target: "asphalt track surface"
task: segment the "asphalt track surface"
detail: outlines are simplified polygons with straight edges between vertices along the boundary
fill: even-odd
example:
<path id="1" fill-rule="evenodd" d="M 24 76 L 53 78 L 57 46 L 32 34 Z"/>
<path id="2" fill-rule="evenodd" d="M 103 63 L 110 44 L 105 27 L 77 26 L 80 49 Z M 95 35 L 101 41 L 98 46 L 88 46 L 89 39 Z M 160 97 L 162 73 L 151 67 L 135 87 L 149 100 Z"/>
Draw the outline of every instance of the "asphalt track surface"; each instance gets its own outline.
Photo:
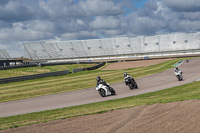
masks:
<path id="1" fill-rule="evenodd" d="M 178 81 L 173 72 L 174 68 L 163 72 L 136 79 L 135 79 L 138 85 L 139 85 L 139 89 L 131 90 L 123 83 L 125 82 L 120 82 L 112 84 L 110 84 L 115 90 L 117 94 L 118 95 L 112 96 L 110 96 L 102 98 L 95 89 L 95 87 L 90 88 L 81 90 L 63 93 L 57 94 L 38 97 L 33 98 L 7 102 L 0 103 L 0 117 L 4 117 L 11 116 L 28 113 L 54 109 L 67 107 L 79 105 L 91 103 L 103 101 L 120 98 L 137 95 L 169 88 L 180 85 L 189 83 L 195 81 L 200 78 L 200 59 L 193 59 L 188 62 L 189 63 L 185 62 L 180 66 L 179 67 L 183 72 L 183 76 L 184 80 L 182 81 Z"/>

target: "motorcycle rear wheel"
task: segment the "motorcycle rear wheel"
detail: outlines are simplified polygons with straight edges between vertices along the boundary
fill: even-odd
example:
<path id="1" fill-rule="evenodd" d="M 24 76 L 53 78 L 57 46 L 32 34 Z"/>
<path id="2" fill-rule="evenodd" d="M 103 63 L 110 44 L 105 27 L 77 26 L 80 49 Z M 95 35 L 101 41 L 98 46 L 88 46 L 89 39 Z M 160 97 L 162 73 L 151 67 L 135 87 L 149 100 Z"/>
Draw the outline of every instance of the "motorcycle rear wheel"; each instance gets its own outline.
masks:
<path id="1" fill-rule="evenodd" d="M 138 89 L 138 86 L 136 82 L 135 85 L 135 89 Z"/>
<path id="2" fill-rule="evenodd" d="M 116 92 L 115 91 L 111 86 L 110 89 L 112 95 L 116 95 Z"/>

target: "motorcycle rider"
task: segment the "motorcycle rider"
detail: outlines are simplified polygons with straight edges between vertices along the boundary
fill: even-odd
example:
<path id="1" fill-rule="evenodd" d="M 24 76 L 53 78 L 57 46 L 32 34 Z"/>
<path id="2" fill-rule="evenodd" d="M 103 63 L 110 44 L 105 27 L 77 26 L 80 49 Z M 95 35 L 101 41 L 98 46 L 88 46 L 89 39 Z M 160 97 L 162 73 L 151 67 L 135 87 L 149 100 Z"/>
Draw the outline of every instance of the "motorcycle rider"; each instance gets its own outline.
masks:
<path id="1" fill-rule="evenodd" d="M 102 77 L 98 76 L 96 78 L 97 82 L 96 86 L 99 86 L 99 84 L 102 84 L 108 87 L 110 86 L 102 79 L 100 78 Z"/>
<path id="2" fill-rule="evenodd" d="M 135 78 L 133 78 L 126 72 L 124 72 L 124 82 L 125 80 L 126 82 L 126 78 L 131 78 L 134 85 L 136 83 L 134 79 Z M 125 81 L 126 86 L 127 84 Z"/>
<path id="3" fill-rule="evenodd" d="M 181 74 L 183 73 L 177 66 L 174 71 L 175 76 L 177 72 L 178 74 L 179 70 Z"/>

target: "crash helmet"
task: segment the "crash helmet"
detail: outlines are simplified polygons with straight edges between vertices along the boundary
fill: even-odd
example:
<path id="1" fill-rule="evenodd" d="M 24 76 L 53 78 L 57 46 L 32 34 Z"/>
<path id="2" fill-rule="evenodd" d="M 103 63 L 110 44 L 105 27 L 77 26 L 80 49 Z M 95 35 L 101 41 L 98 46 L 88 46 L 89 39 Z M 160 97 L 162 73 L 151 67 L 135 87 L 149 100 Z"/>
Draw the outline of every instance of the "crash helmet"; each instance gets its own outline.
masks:
<path id="1" fill-rule="evenodd" d="M 127 72 L 124 72 L 124 77 L 128 76 L 127 75 Z"/>
<path id="2" fill-rule="evenodd" d="M 101 79 L 100 76 L 97 76 L 96 79 L 98 81 Z"/>
<path id="3" fill-rule="evenodd" d="M 177 70 L 178 70 L 178 67 L 174 68 Z"/>

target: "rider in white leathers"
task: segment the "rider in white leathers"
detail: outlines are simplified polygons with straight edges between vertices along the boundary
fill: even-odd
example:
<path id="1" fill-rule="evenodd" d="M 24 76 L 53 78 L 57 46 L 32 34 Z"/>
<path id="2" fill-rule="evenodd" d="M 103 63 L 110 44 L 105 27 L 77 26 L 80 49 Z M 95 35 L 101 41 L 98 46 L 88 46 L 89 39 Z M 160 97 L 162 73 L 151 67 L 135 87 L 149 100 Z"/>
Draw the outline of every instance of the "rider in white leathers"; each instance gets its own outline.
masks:
<path id="1" fill-rule="evenodd" d="M 179 71 L 182 75 L 182 72 L 177 66 L 174 71 L 174 73 L 176 76 L 178 72 L 179 74 Z"/>
<path id="2" fill-rule="evenodd" d="M 182 72 L 183 73 L 177 66 L 174 71 L 174 73 L 178 79 L 179 81 L 183 80 Z"/>

